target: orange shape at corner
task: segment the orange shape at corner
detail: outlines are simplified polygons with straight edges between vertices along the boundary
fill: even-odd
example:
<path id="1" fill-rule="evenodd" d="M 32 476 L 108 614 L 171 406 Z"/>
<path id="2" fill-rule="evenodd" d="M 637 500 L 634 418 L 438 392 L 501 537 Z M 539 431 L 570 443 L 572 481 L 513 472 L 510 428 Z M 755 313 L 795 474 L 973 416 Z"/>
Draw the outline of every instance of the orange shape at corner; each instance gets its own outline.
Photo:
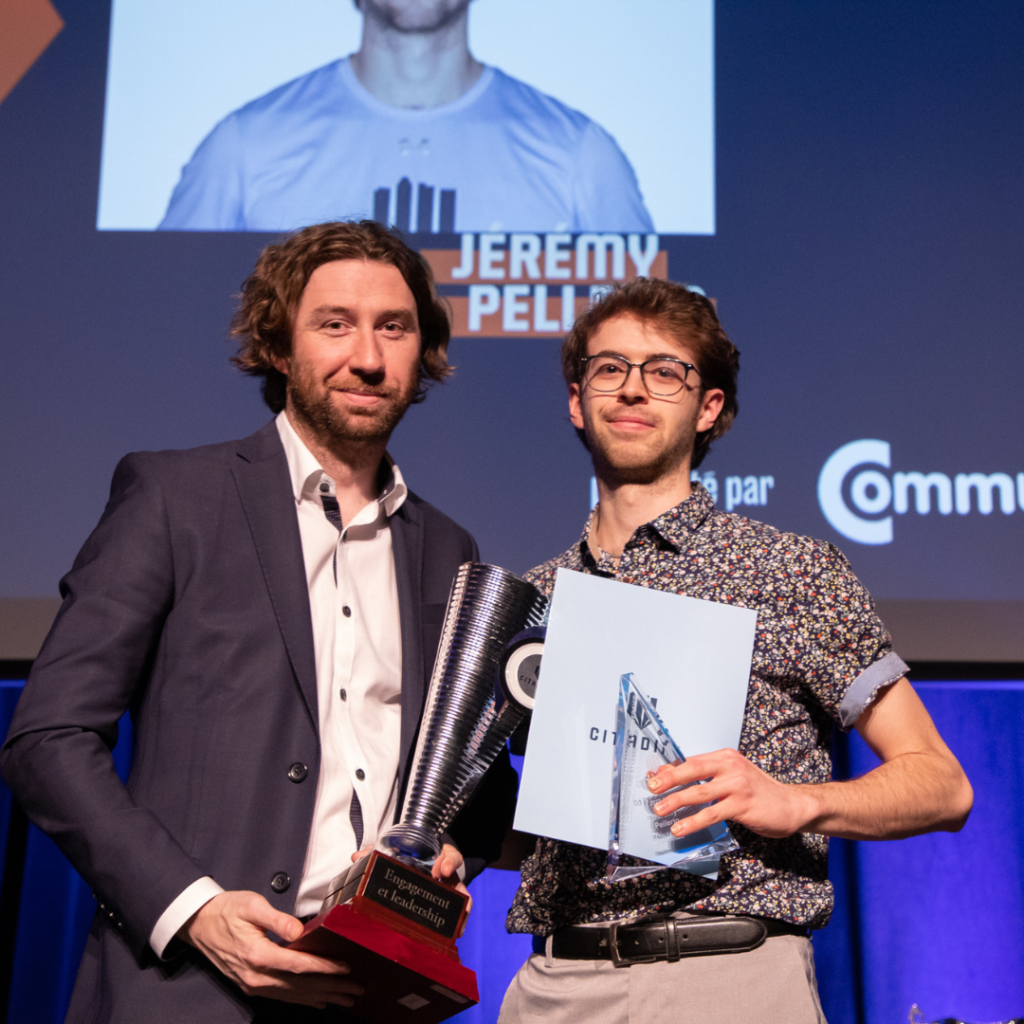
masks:
<path id="1" fill-rule="evenodd" d="M 4 99 L 64 27 L 64 22 L 49 0 L 1 0 L 0 5 L 0 103 Z"/>

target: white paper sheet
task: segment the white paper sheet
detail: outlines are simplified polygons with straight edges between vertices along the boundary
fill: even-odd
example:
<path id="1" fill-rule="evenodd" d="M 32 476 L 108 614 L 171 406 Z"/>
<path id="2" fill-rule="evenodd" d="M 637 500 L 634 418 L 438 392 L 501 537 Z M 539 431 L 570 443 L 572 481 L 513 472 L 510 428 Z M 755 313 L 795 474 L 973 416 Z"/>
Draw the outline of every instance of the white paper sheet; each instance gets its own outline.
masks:
<path id="1" fill-rule="evenodd" d="M 557 573 L 546 643 L 522 776 L 515 825 L 518 830 L 607 850 L 617 698 L 620 676 L 632 671 L 638 686 L 655 701 L 660 716 L 686 757 L 738 745 L 746 699 L 757 615 L 755 611 L 645 588 L 559 568 Z"/>

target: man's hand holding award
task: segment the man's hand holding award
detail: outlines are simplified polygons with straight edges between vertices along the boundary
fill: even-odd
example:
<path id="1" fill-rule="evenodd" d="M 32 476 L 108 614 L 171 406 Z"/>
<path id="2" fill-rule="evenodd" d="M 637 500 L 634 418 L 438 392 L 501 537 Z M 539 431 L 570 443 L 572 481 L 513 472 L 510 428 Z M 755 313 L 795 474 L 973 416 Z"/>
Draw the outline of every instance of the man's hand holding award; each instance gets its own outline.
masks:
<path id="1" fill-rule="evenodd" d="M 655 815 L 653 806 L 677 789 L 652 794 L 647 781 L 665 767 L 683 763 L 685 748 L 699 752 L 738 745 L 757 613 L 560 570 L 551 606 L 534 586 L 495 566 L 469 562 L 461 568 L 452 589 L 400 823 L 386 835 L 382 844 L 336 877 L 318 915 L 290 947 L 346 962 L 365 990 L 352 1011 L 369 1022 L 392 1021 L 401 1006 L 425 1024 L 442 1021 L 479 1001 L 474 973 L 461 964 L 454 944 L 465 924 L 470 897 L 432 869 L 442 854 L 445 831 L 518 725 L 533 712 L 516 821 L 519 830 L 607 849 L 610 882 L 669 868 L 714 875 L 721 855 L 737 846 L 723 821 L 678 836 L 672 825 L 708 805 L 692 802 L 668 815 Z M 550 784 L 555 779 L 574 779 L 573 800 L 565 800 L 565 787 Z M 543 655 L 544 685 L 537 685 Z"/>
<path id="2" fill-rule="evenodd" d="M 290 947 L 345 962 L 365 990 L 351 1012 L 369 1022 L 390 1022 L 413 1010 L 418 1024 L 435 1024 L 479 1001 L 474 973 L 460 963 L 455 943 L 466 921 L 470 896 L 449 881 L 435 877 L 446 830 L 528 710 L 529 698 L 519 685 L 511 698 L 495 683 L 500 664 L 512 659 L 514 671 L 530 685 L 529 670 L 537 660 L 532 644 L 549 604 L 536 588 L 502 569 L 476 562 L 462 565 L 453 585 L 414 756 L 401 821 L 385 836 L 382 844 L 334 878 L 320 913 Z"/>
<path id="3" fill-rule="evenodd" d="M 544 649 L 543 678 L 533 710 L 515 823 L 516 830 L 608 850 L 608 880 L 613 883 L 668 868 L 715 876 L 721 855 L 737 847 L 725 823 L 718 821 L 695 830 L 677 825 L 709 805 L 693 796 L 669 814 L 655 812 L 679 787 L 650 789 L 649 778 L 685 761 L 685 756 L 738 747 L 748 685 L 756 619 L 754 611 L 558 569 Z M 573 780 L 573 799 L 565 799 L 565 788 L 551 785 L 553 778 Z M 686 785 L 701 790 L 700 779 Z"/>

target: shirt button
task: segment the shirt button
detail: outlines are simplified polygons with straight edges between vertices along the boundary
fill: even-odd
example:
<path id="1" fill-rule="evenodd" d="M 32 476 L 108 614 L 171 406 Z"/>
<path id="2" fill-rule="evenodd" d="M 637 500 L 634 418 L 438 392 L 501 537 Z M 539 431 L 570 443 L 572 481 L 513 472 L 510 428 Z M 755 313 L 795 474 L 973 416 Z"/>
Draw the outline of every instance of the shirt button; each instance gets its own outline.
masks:
<path id="1" fill-rule="evenodd" d="M 278 872 L 273 877 L 270 884 L 273 891 L 277 893 L 283 893 L 289 888 L 291 879 L 287 873 L 283 872 Z"/>
<path id="2" fill-rule="evenodd" d="M 342 607 L 342 612 L 345 617 L 351 617 L 352 613 L 351 609 L 348 605 Z"/>
<path id="3" fill-rule="evenodd" d="M 340 688 L 340 697 L 342 701 L 347 701 L 347 690 L 344 688 Z"/>
<path id="4" fill-rule="evenodd" d="M 289 768 L 287 774 L 289 779 L 295 783 L 300 783 L 306 779 L 308 772 L 307 767 L 300 762 L 295 762 Z"/>
<path id="5" fill-rule="evenodd" d="M 357 779 L 361 781 L 365 779 L 365 774 L 364 769 L 358 768 L 355 773 Z"/>

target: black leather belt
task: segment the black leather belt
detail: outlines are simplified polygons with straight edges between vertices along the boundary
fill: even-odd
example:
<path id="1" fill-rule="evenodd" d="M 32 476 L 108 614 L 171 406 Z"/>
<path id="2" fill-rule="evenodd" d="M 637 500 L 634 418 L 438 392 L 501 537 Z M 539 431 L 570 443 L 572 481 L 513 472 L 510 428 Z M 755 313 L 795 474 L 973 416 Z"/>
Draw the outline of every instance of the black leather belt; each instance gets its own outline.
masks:
<path id="1" fill-rule="evenodd" d="M 664 961 L 673 962 L 689 956 L 747 952 L 760 946 L 768 936 L 791 935 L 806 937 L 809 933 L 807 928 L 775 920 L 741 916 L 687 916 L 655 915 L 648 917 L 611 922 L 608 927 L 569 926 L 553 932 L 551 956 L 561 959 L 595 959 L 610 960 L 617 966 Z M 545 937 L 534 936 L 534 953 L 545 954 Z"/>

